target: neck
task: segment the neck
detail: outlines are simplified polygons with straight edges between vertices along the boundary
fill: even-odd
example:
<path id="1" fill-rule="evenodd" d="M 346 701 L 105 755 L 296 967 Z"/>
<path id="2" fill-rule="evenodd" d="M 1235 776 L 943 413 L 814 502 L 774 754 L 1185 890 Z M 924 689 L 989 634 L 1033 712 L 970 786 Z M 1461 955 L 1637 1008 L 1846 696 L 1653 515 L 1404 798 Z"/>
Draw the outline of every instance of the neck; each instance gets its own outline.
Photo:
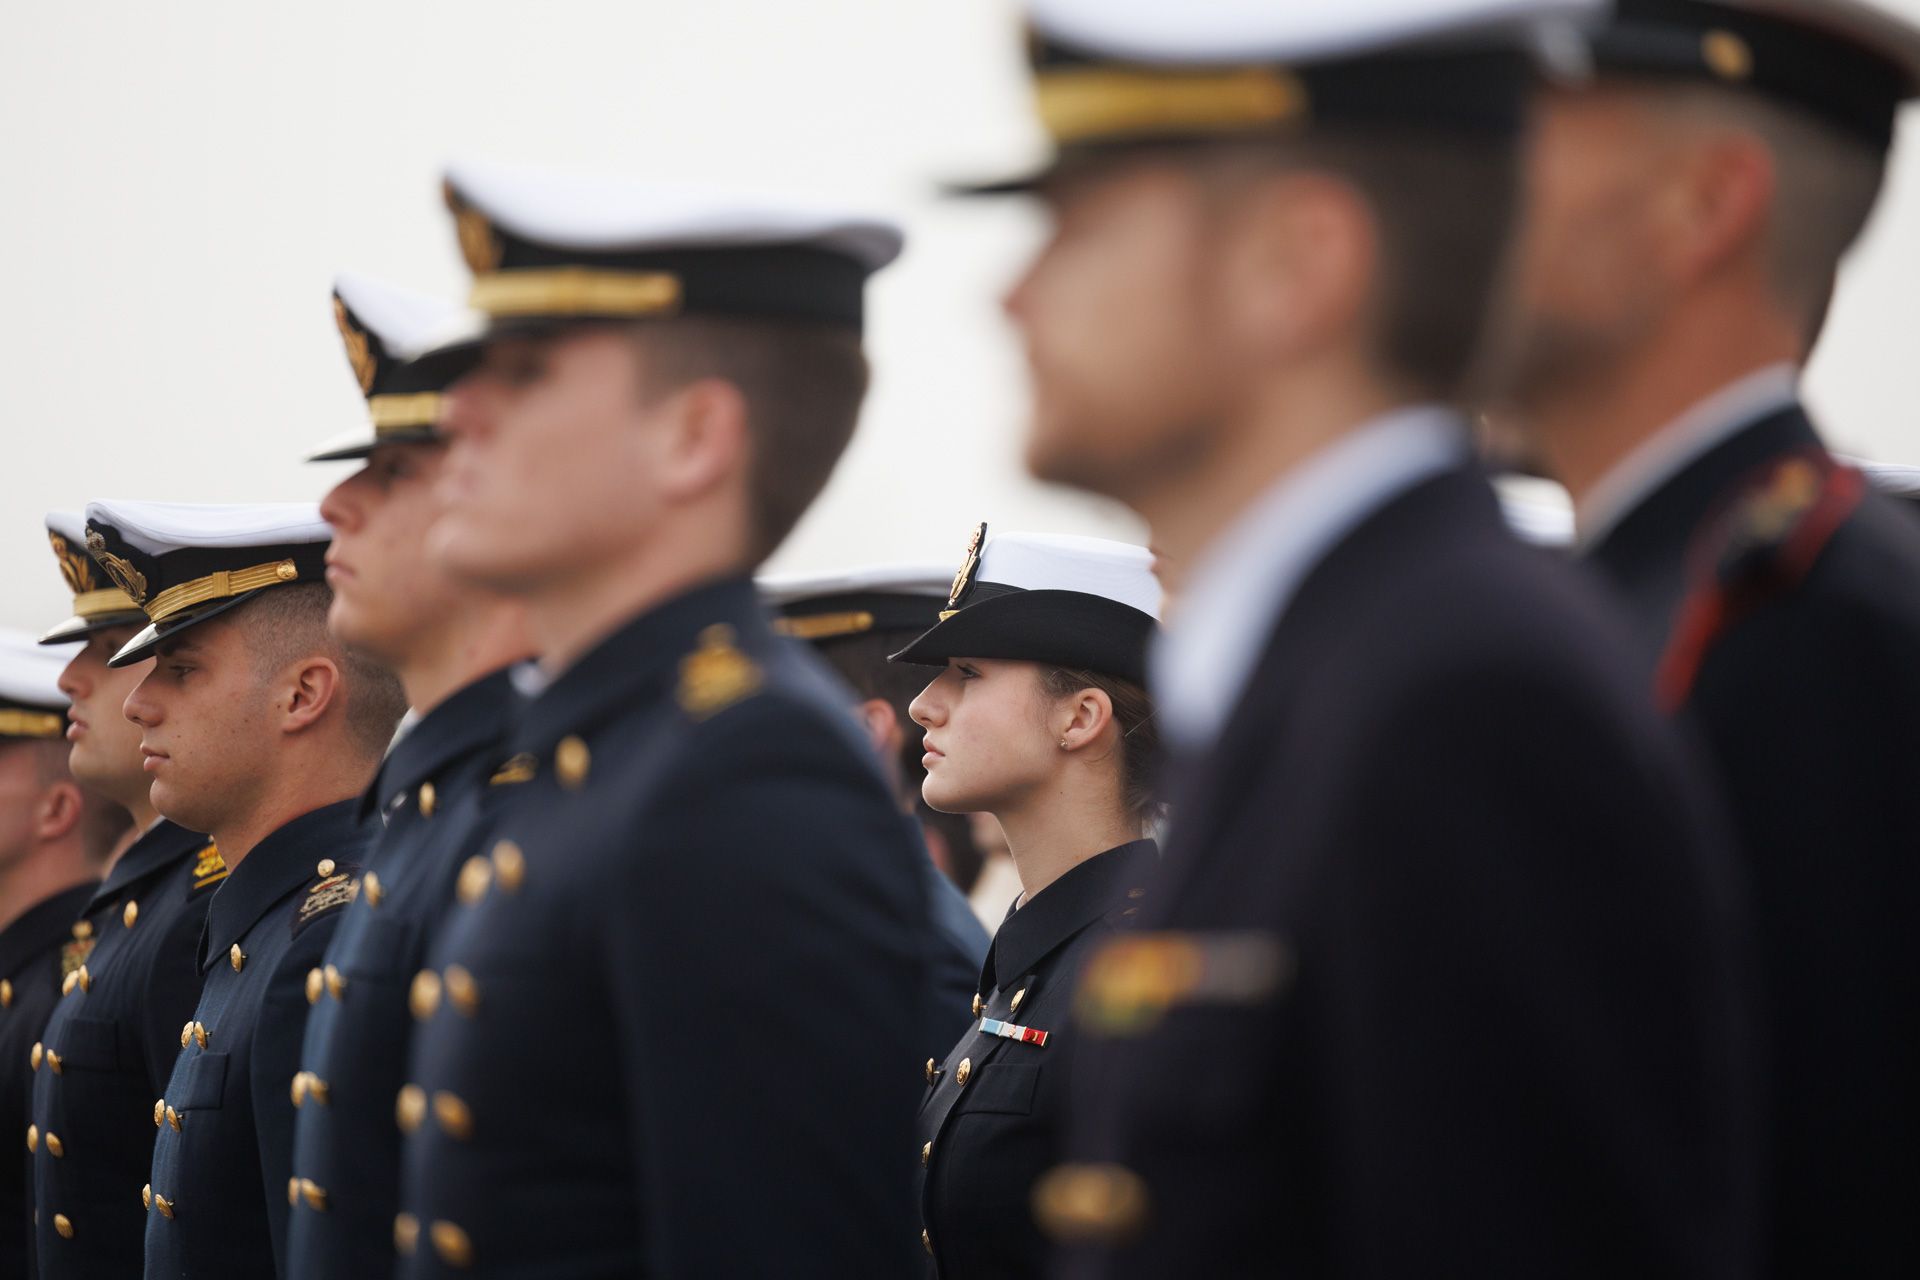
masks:
<path id="1" fill-rule="evenodd" d="M 370 783 L 378 761 L 359 761 L 343 742 L 330 743 L 332 754 L 318 753 L 320 760 L 302 760 L 303 768 L 289 768 L 284 775 L 266 781 L 258 793 L 263 799 L 215 822 L 209 832 L 228 868 L 237 867 L 260 842 L 293 820 L 331 804 L 359 797 Z"/>
<path id="2" fill-rule="evenodd" d="M 423 641 L 414 651 L 392 664 L 410 706 L 416 713 L 425 715 L 459 690 L 509 665 L 533 656 L 533 645 L 527 635 L 525 614 L 517 603 L 500 602 L 470 616 L 461 617 Z"/>
<path id="3" fill-rule="evenodd" d="M 625 623 L 703 583 L 745 572 L 744 555 L 734 553 L 737 539 L 705 538 L 660 532 L 621 555 L 609 557 L 576 574 L 537 585 L 525 598 L 527 629 L 544 668 L 553 676 L 565 671 L 601 641 Z"/>
<path id="4" fill-rule="evenodd" d="M 1520 420 L 1547 471 L 1567 488 L 1576 506 L 1628 456 L 1717 390 L 1772 364 L 1802 362 L 1803 344 L 1798 332 L 1768 306 L 1746 297 L 1723 304 L 1678 307 L 1648 338 L 1613 361 L 1595 364 L 1580 375 L 1563 379 L 1519 407 Z"/>
<path id="5" fill-rule="evenodd" d="M 4 930 L 36 906 L 57 894 L 93 879 L 80 850 L 76 847 L 69 849 L 34 849 L 0 870 L 0 930 Z"/>
<path id="6" fill-rule="evenodd" d="M 131 820 L 129 828 L 116 842 L 101 867 L 101 878 L 105 879 L 129 849 L 161 819 L 152 806 L 143 773 L 141 784 L 130 795 L 128 799 L 115 798 L 128 811 Z"/>
<path id="7" fill-rule="evenodd" d="M 1155 549 L 1177 570 L 1188 566 L 1282 477 L 1349 432 L 1384 413 L 1415 402 L 1419 397 L 1397 392 L 1352 367 L 1296 376 L 1257 391 L 1215 434 L 1214 445 L 1193 465 L 1156 474 L 1149 491 L 1121 498 L 1150 524 Z"/>
<path id="8" fill-rule="evenodd" d="M 1023 804 L 995 809 L 994 814 L 1001 826 L 1022 887 L 1022 903 L 1029 901 L 1074 867 L 1106 851 L 1140 838 L 1139 825 L 1126 817 L 1107 786 L 1100 797 L 1075 795 L 1075 786 L 1057 786 Z"/>

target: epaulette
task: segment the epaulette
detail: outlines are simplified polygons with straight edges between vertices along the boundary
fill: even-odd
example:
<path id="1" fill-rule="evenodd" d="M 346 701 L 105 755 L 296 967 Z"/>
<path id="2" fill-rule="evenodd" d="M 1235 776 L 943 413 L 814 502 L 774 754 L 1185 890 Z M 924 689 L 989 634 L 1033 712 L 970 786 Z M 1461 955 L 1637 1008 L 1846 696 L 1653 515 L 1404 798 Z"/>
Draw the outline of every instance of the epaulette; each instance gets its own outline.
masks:
<path id="1" fill-rule="evenodd" d="M 357 897 L 360 887 L 360 868 L 355 865 L 338 864 L 332 859 L 323 859 L 316 868 L 316 877 L 295 904 L 290 927 L 292 936 L 296 936 L 313 921 L 344 908 Z"/>
<path id="2" fill-rule="evenodd" d="M 229 872 L 216 844 L 211 841 L 197 853 L 192 875 L 192 890 L 196 893 L 212 888 L 225 879 Z"/>
<path id="3" fill-rule="evenodd" d="M 1734 500 L 1702 528 L 1689 559 L 1689 587 L 1657 670 L 1655 690 L 1659 705 L 1671 714 L 1687 703 L 1708 653 L 1737 623 L 1763 605 L 1790 594 L 1801 585 L 1840 526 L 1858 508 L 1867 486 L 1859 471 L 1840 465 L 1822 451 L 1808 451 L 1772 461 L 1738 489 Z"/>
<path id="4" fill-rule="evenodd" d="M 763 674 L 758 664 L 737 647 L 734 629 L 724 623 L 706 627 L 700 634 L 696 649 L 681 659 L 677 699 L 683 711 L 696 720 L 704 720 L 748 697 L 761 687 Z"/>

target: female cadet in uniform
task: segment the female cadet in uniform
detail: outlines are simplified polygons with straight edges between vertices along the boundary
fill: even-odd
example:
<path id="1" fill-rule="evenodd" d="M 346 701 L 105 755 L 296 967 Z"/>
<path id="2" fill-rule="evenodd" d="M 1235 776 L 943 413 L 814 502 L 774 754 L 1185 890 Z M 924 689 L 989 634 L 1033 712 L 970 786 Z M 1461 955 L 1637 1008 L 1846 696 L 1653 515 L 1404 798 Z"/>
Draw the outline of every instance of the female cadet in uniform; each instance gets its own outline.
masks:
<path id="1" fill-rule="evenodd" d="M 926 1061 L 927 1090 L 920 1112 L 922 1241 L 940 1278 L 1039 1275 L 1047 1250 L 1030 1210 L 1031 1188 L 1052 1163 L 1067 1107 L 1069 1020 L 1073 979 L 1090 952 L 1133 918 L 1156 846 L 1146 835 L 1157 813 L 1149 782 L 1157 732 L 1142 684 L 1161 594 L 1145 549 L 1097 539 L 1006 533 L 989 541 L 978 527 L 941 622 L 894 657 L 945 668 L 911 704 L 912 718 L 926 730 L 924 799 L 937 811 L 993 813 L 1006 835 L 1022 889 L 993 941 L 972 1006 L 973 1025 L 942 1062 Z"/>

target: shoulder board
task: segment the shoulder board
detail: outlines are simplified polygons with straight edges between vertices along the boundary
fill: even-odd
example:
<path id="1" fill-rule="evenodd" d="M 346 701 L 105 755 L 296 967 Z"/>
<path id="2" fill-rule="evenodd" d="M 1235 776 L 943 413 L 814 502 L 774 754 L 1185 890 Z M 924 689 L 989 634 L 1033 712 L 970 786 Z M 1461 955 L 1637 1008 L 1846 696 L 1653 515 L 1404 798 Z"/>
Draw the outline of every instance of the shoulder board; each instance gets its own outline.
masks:
<path id="1" fill-rule="evenodd" d="M 192 872 L 192 888 L 195 893 L 209 889 L 225 879 L 229 871 L 215 843 L 209 842 L 196 856 Z"/>
<path id="2" fill-rule="evenodd" d="M 1800 587 L 1835 533 L 1858 507 L 1867 489 L 1860 471 L 1841 466 L 1823 452 L 1808 451 L 1772 461 L 1743 484 L 1729 506 L 1702 527 L 1689 558 L 1691 578 L 1656 676 L 1656 694 L 1661 706 L 1671 711 L 1685 704 L 1708 652 L 1742 619 L 1766 603 L 1788 596 Z"/>
<path id="3" fill-rule="evenodd" d="M 314 921 L 344 908 L 358 896 L 361 870 L 356 866 L 343 866 L 315 879 L 295 903 L 290 928 L 292 936 L 296 936 Z"/>
<path id="4" fill-rule="evenodd" d="M 700 634 L 696 649 L 681 659 L 677 699 L 682 710 L 695 720 L 704 720 L 749 697 L 760 689 L 764 678 L 761 667 L 737 646 L 734 628 L 723 624 L 706 627 Z"/>

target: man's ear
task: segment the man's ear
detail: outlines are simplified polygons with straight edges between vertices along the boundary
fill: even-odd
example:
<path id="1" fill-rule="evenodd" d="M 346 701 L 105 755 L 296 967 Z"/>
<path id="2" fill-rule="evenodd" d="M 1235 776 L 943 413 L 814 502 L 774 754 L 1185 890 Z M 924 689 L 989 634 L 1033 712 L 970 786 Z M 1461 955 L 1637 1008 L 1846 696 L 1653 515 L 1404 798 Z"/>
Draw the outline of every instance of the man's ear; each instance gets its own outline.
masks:
<path id="1" fill-rule="evenodd" d="M 674 496 L 689 498 L 698 496 L 744 472 L 749 447 L 747 399 L 737 387 L 717 377 L 695 381 L 674 394 L 665 407 L 670 417 L 670 433 L 656 478 Z"/>
<path id="2" fill-rule="evenodd" d="M 1674 215 L 1682 233 L 1677 242 L 1681 267 L 1692 279 L 1710 275 L 1730 263 L 1750 258 L 1753 246 L 1766 235 L 1769 220 L 1776 205 L 1778 170 L 1771 148 L 1761 138 L 1744 131 L 1729 131 L 1699 145 L 1692 153 L 1682 182 L 1673 185 Z"/>
<path id="3" fill-rule="evenodd" d="M 892 705 L 883 699 L 869 698 L 859 704 L 854 710 L 875 753 L 883 760 L 893 760 L 903 744 L 904 738 L 899 718 Z"/>
<path id="4" fill-rule="evenodd" d="M 286 703 L 282 715 L 282 731 L 289 734 L 305 731 L 321 719 L 336 701 L 345 697 L 343 678 L 337 664 L 329 658 L 315 654 L 289 667 L 285 676 Z"/>
<path id="5" fill-rule="evenodd" d="M 1237 342 L 1247 347 L 1249 356 L 1263 362 L 1283 362 L 1332 342 L 1344 341 L 1372 305 L 1379 266 L 1378 228 L 1364 197 L 1354 187 L 1331 176 L 1310 173 L 1279 173 L 1253 183 L 1243 201 L 1226 217 L 1219 285 Z"/>
<path id="6" fill-rule="evenodd" d="M 33 828 L 36 839 L 44 843 L 57 842 L 69 836 L 80 823 L 84 808 L 84 800 L 78 785 L 69 779 L 53 783 L 42 793 L 34 814 Z"/>

